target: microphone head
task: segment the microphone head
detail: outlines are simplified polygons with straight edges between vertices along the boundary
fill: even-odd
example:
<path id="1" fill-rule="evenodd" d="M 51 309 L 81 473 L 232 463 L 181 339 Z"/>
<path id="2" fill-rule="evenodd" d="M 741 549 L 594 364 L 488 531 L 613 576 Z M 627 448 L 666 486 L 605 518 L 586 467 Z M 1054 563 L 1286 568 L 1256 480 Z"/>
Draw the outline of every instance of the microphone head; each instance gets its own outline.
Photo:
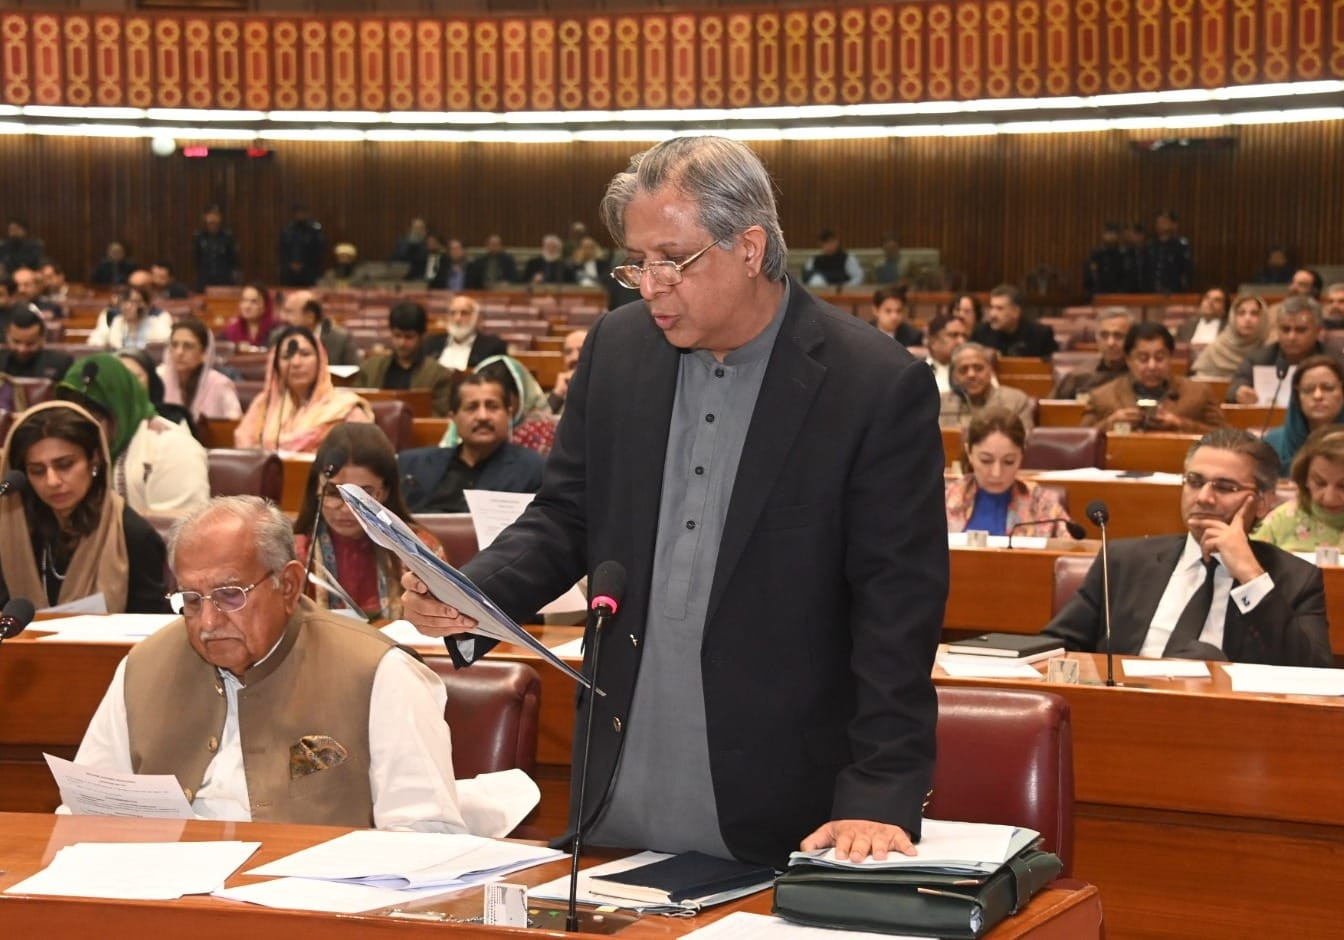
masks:
<path id="1" fill-rule="evenodd" d="M 1105 502 L 1101 500 L 1093 500 L 1087 506 L 1085 512 L 1087 518 L 1095 524 L 1099 526 L 1103 526 L 1109 522 L 1109 511 Z"/>
<path id="2" fill-rule="evenodd" d="M 16 469 L 10 469 L 4 476 L 3 480 L 0 480 L 0 493 L 7 493 L 11 491 L 21 491 L 27 487 L 27 478 L 23 471 Z"/>
<path id="3" fill-rule="evenodd" d="M 96 380 L 100 370 L 99 364 L 95 361 L 90 360 L 85 362 L 81 370 L 81 382 L 86 388 Z"/>
<path id="4" fill-rule="evenodd" d="M 327 455 L 327 459 L 324 468 L 324 474 L 329 477 L 334 475 L 340 471 L 346 464 L 348 460 L 348 452 L 344 447 L 336 446 Z"/>
<path id="5" fill-rule="evenodd" d="M 293 357 L 298 352 L 298 342 L 296 338 L 291 337 L 288 341 L 282 354 L 282 358 L 287 360 Z"/>
<path id="6" fill-rule="evenodd" d="M 1070 536 L 1076 539 L 1082 539 L 1086 538 L 1086 530 L 1078 523 L 1072 520 L 1065 520 L 1065 527 Z"/>
<path id="7" fill-rule="evenodd" d="M 1276 378 L 1281 381 L 1286 377 L 1289 367 L 1288 363 L 1285 361 L 1281 361 L 1276 364 Z"/>
<path id="8" fill-rule="evenodd" d="M 31 623 L 36 611 L 33 603 L 28 599 L 19 597 L 11 599 L 4 607 L 0 615 L 0 638 L 10 638 L 19 634 Z"/>
<path id="9" fill-rule="evenodd" d="M 612 614 L 616 613 L 622 600 L 626 581 L 626 571 L 620 563 L 608 560 L 602 563 L 596 568 L 590 581 L 590 610 L 596 610 L 600 607 L 607 607 Z"/>

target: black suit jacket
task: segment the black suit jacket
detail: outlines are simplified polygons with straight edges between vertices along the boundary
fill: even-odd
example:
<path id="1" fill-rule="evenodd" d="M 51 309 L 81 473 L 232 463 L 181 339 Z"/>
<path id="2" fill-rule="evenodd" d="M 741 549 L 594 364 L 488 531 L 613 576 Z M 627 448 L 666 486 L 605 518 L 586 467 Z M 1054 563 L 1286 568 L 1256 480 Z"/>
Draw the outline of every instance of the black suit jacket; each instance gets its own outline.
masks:
<path id="1" fill-rule="evenodd" d="M 1254 366 L 1275 366 L 1282 363 L 1286 366 L 1287 361 L 1283 357 L 1277 342 L 1252 351 L 1240 364 L 1229 383 L 1225 396 L 1225 402 L 1236 403 L 1236 392 L 1242 387 L 1254 387 Z M 1317 342 L 1310 355 L 1317 355 L 1326 351 L 1321 343 Z M 1291 378 L 1284 378 L 1285 384 L 1291 383 Z"/>
<path id="2" fill-rule="evenodd" d="M 898 824 L 917 837 L 934 758 L 936 702 L 929 674 L 943 619 L 948 577 L 937 391 L 929 368 L 859 320 L 819 301 L 795 282 L 743 447 L 710 594 L 701 653 L 711 775 L 723 839 L 737 857 L 781 866 L 802 838 L 829 819 L 863 818 Z M 659 332 L 642 300 L 606 314 L 592 326 L 574 376 L 539 494 L 518 522 L 466 566 L 467 574 L 515 619 L 537 609 L 606 559 L 619 561 L 628 572 L 624 603 L 605 636 L 594 727 L 586 820 L 600 811 L 616 768 L 642 654 L 667 441 L 681 355 Z M 575 731 L 576 767 L 585 737 L 581 721 Z"/>
<path id="3" fill-rule="evenodd" d="M 469 262 L 467 266 L 465 281 L 465 289 L 484 289 L 493 285 L 486 280 L 487 267 L 490 259 L 490 255 L 482 255 Z M 519 278 L 516 262 L 512 254 L 502 252 L 497 255 L 498 265 L 498 283 L 506 282 L 511 283 L 517 282 Z"/>
<path id="4" fill-rule="evenodd" d="M 1224 630 L 1223 653 L 1229 661 L 1287 665 L 1332 667 L 1323 581 L 1320 569 L 1268 543 L 1251 540 L 1252 551 L 1275 585 L 1253 610 L 1244 613 L 1229 601 Z M 1177 535 L 1117 540 L 1109 544 L 1113 649 L 1116 654 L 1136 655 L 1141 648 L 1156 610 L 1183 550 L 1187 536 Z M 1078 591 L 1043 631 L 1064 640 L 1068 649 L 1099 652 L 1105 648 L 1100 555 Z"/>
<path id="5" fill-rule="evenodd" d="M 478 332 L 468 358 L 468 368 L 473 368 L 481 361 L 492 356 L 509 354 L 507 344 L 499 335 Z M 422 348 L 425 356 L 437 360 L 444 350 L 448 338 L 446 333 L 426 335 Z"/>
<path id="6" fill-rule="evenodd" d="M 987 321 L 978 324 L 971 335 L 971 340 L 996 350 L 1003 356 L 1014 357 L 1035 357 L 1047 359 L 1058 349 L 1053 330 L 1049 327 L 1028 319 L 1024 315 L 1019 321 L 1017 332 L 1010 334 L 992 328 Z"/>

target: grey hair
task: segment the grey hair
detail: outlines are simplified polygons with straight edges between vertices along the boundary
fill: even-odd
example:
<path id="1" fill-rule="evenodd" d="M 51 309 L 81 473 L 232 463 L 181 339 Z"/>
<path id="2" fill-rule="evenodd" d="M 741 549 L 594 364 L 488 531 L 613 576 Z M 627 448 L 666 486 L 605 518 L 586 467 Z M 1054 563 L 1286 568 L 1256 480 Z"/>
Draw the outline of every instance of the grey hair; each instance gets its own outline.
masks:
<path id="1" fill-rule="evenodd" d="M 1105 320 L 1124 318 L 1127 323 L 1127 327 L 1133 325 L 1135 319 L 1133 314 L 1128 308 L 1120 306 L 1113 306 L 1103 308 L 1096 313 L 1094 323 L 1097 327 Z"/>
<path id="2" fill-rule="evenodd" d="M 787 249 L 778 216 L 773 183 L 757 155 L 740 142 L 712 136 L 690 136 L 670 139 L 632 157 L 628 167 L 612 179 L 600 204 L 600 215 L 616 244 L 626 246 L 624 219 L 629 204 L 640 194 L 654 194 L 669 185 L 698 205 L 698 224 L 722 247 L 728 247 L 736 235 L 753 226 L 760 226 L 767 236 L 761 270 L 771 282 L 784 279 L 787 267 Z"/>
<path id="3" fill-rule="evenodd" d="M 1190 461 L 1198 450 L 1205 447 L 1233 452 L 1250 458 L 1254 464 L 1254 476 L 1257 489 L 1261 494 L 1273 492 L 1276 488 L 1279 480 L 1280 463 L 1278 455 L 1268 443 L 1249 431 L 1239 428 L 1225 427 L 1209 431 L 1193 444 L 1187 453 L 1184 465 L 1188 468 Z"/>
<path id="4" fill-rule="evenodd" d="M 1293 295 L 1285 298 L 1280 305 L 1279 316 L 1286 316 L 1299 315 L 1303 313 L 1309 313 L 1312 317 L 1315 324 L 1319 326 L 1322 322 L 1322 312 L 1319 304 L 1314 300 L 1308 297 Z"/>
<path id="5" fill-rule="evenodd" d="M 204 505 L 179 518 L 170 529 L 167 542 L 169 568 L 176 572 L 175 556 L 177 547 L 183 536 L 209 516 L 219 513 L 227 513 L 245 522 L 252 523 L 257 557 L 268 571 L 275 572 L 297 557 L 292 523 L 274 503 L 255 495 L 215 496 Z M 220 546 L 221 555 L 237 550 L 238 546 Z"/>
<path id="6" fill-rule="evenodd" d="M 992 348 L 977 342 L 967 341 L 954 348 L 949 357 L 949 364 L 954 368 L 958 356 L 966 352 L 978 353 L 985 359 L 992 371 L 997 372 L 997 351 Z"/>
<path id="7" fill-rule="evenodd" d="M 1325 288 L 1324 293 L 1328 295 L 1337 291 L 1344 290 L 1344 281 L 1330 284 Z"/>

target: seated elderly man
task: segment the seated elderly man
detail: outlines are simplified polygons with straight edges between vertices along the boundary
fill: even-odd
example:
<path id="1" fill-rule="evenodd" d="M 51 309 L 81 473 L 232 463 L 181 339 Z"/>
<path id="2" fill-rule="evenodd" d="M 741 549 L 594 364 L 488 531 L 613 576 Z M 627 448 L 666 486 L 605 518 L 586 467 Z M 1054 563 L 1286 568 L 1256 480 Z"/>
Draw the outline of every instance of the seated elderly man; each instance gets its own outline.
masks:
<path id="1" fill-rule="evenodd" d="M 1099 356 L 1097 361 L 1078 367 L 1060 379 L 1050 395 L 1051 399 L 1075 399 L 1081 394 L 1089 394 L 1093 389 L 1128 373 L 1123 344 L 1134 320 L 1123 306 L 1104 309 L 1095 322 L 1095 335 Z"/>
<path id="2" fill-rule="evenodd" d="M 941 426 L 947 428 L 966 428 L 974 416 L 989 408 L 997 408 L 1010 412 L 1021 420 L 1026 430 L 1030 431 L 1034 422 L 1034 401 L 1019 389 L 995 384 L 995 351 L 975 342 L 967 342 L 957 347 L 951 354 L 950 378 L 951 382 L 949 390 L 942 393 L 939 421 Z"/>
<path id="3" fill-rule="evenodd" d="M 1207 383 L 1191 380 L 1173 373 L 1172 360 L 1175 344 L 1172 334 L 1159 322 L 1142 322 L 1131 327 L 1123 344 L 1127 373 L 1092 390 L 1082 421 L 1084 425 L 1099 427 L 1109 432 L 1124 423 L 1133 431 L 1159 431 L 1183 433 L 1202 433 L 1227 423 Z"/>
<path id="4" fill-rule="evenodd" d="M 110 771 L 175 775 L 198 817 L 458 832 L 467 828 L 458 805 L 449 734 L 443 715 L 446 693 L 437 675 L 372 627 L 320 610 L 302 595 L 303 565 L 296 560 L 292 525 L 276 507 L 255 496 L 220 497 L 178 523 L 169 538 L 169 560 L 180 589 L 169 600 L 181 617 L 133 648 L 119 666 L 77 753 L 77 763 Z"/>
<path id="5" fill-rule="evenodd" d="M 1265 542 L 1249 539 L 1248 533 L 1268 510 L 1278 478 L 1278 458 L 1270 446 L 1246 430 L 1225 428 L 1206 433 L 1187 455 L 1180 507 L 1187 529 L 1186 534 L 1116 540 L 1110 544 L 1110 592 L 1113 599 L 1111 644 L 1115 653 L 1151 657 L 1197 658 L 1281 665 L 1327 667 L 1332 665 L 1322 572 L 1316 566 Z M 1079 590 L 1043 631 L 1063 640 L 1070 650 L 1105 652 L 1101 563 L 1093 564 Z"/>

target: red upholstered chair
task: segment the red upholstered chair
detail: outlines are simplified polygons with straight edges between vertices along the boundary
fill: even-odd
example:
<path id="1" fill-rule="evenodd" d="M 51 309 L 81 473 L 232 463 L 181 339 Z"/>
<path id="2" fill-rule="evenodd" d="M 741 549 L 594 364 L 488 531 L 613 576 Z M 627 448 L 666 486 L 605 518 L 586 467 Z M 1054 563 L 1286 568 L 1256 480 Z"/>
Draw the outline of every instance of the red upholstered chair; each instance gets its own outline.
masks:
<path id="1" fill-rule="evenodd" d="M 463 669 L 455 669 L 447 656 L 435 656 L 425 660 L 443 679 L 447 696 L 445 718 L 451 730 L 454 771 L 457 778 L 469 778 L 485 773 L 518 768 L 535 777 L 541 681 L 533 667 L 521 663 L 485 660 Z"/>
<path id="2" fill-rule="evenodd" d="M 1106 443 L 1105 433 L 1094 427 L 1035 427 L 1028 433 L 1023 460 L 1023 469 L 1054 470 L 1088 467 L 1103 468 L 1105 459 Z"/>
<path id="3" fill-rule="evenodd" d="M 1063 863 L 1062 876 L 1070 875 L 1073 838 L 1074 778 L 1070 708 L 1066 699 L 1045 691 L 948 686 L 938 687 L 938 755 L 931 798 L 925 814 L 932 818 L 1024 826 L 1041 832 L 1046 849 L 1057 854 Z"/>
<path id="4" fill-rule="evenodd" d="M 283 462 L 276 452 L 253 449 L 212 448 L 207 451 L 209 484 L 212 496 L 233 495 L 259 495 L 277 504 L 281 502 L 283 494 Z"/>
<path id="5" fill-rule="evenodd" d="M 479 551 L 472 519 L 469 513 L 432 513 L 415 515 L 415 521 L 436 536 L 442 545 L 447 562 L 455 568 L 459 568 L 473 557 Z"/>
<path id="6" fill-rule="evenodd" d="M 1052 603 L 1052 615 L 1057 614 L 1070 599 L 1076 594 L 1082 583 L 1096 556 L 1082 555 L 1065 555 L 1057 558 L 1054 565 Z"/>
<path id="7" fill-rule="evenodd" d="M 400 400 L 376 400 L 368 402 L 374 417 L 374 421 L 384 432 L 397 452 L 410 447 L 412 441 L 413 415 L 406 403 Z"/>

